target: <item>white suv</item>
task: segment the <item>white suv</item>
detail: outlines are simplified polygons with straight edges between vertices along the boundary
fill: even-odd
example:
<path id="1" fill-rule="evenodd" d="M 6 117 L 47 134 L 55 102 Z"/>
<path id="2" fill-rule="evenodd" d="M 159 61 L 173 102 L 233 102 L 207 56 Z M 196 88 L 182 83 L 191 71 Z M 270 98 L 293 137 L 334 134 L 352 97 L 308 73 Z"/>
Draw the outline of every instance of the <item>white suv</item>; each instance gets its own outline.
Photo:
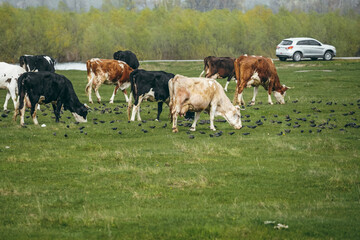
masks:
<path id="1" fill-rule="evenodd" d="M 313 60 L 317 60 L 318 58 L 322 58 L 327 61 L 332 59 L 336 54 L 336 50 L 335 46 L 323 44 L 316 39 L 308 38 L 288 38 L 283 40 L 277 47 L 276 50 L 276 56 L 282 61 L 286 61 L 287 58 L 291 58 L 296 62 L 301 60 L 301 58 L 310 58 Z"/>

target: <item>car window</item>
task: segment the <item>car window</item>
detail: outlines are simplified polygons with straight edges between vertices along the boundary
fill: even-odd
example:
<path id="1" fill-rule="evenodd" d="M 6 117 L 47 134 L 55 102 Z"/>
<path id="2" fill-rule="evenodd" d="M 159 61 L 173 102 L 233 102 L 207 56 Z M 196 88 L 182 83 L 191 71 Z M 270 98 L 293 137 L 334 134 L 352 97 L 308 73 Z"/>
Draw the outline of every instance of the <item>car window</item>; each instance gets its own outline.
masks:
<path id="1" fill-rule="evenodd" d="M 296 44 L 299 45 L 309 45 L 309 44 L 308 40 L 301 40 L 303 41 L 300 41 Z"/>
<path id="2" fill-rule="evenodd" d="M 284 45 L 291 45 L 293 42 L 294 41 L 288 40 L 284 40 L 279 44 Z"/>
<path id="3" fill-rule="evenodd" d="M 314 40 L 309 40 L 310 45 L 316 46 L 320 46 L 322 45 L 318 42 Z"/>

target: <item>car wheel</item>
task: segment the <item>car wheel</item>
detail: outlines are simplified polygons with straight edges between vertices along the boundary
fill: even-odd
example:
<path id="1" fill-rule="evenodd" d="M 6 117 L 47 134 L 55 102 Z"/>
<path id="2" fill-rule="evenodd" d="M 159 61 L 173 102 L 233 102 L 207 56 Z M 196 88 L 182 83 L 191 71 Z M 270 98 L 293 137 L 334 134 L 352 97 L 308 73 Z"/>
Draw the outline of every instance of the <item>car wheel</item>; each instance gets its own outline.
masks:
<path id="1" fill-rule="evenodd" d="M 315 61 L 316 60 L 319 58 L 311 58 L 311 60 Z"/>
<path id="2" fill-rule="evenodd" d="M 332 59 L 333 57 L 333 55 L 331 51 L 326 51 L 324 55 L 324 60 L 328 61 Z"/>
<path id="3" fill-rule="evenodd" d="M 283 57 L 279 57 L 279 60 L 282 61 L 286 61 L 287 58 Z"/>
<path id="4" fill-rule="evenodd" d="M 293 61 L 297 62 L 301 60 L 302 56 L 301 52 L 295 52 L 293 55 Z"/>

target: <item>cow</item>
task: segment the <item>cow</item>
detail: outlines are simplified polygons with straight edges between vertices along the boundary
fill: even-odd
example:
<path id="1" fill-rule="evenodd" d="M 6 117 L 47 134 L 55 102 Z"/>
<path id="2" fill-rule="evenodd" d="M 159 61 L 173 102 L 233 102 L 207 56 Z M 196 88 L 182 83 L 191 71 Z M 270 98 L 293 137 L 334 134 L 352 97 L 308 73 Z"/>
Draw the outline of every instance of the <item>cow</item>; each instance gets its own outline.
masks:
<path id="1" fill-rule="evenodd" d="M 5 102 L 3 106 L 4 111 L 7 111 L 8 100 L 11 98 L 14 104 L 14 110 L 16 107 L 16 98 L 18 90 L 17 84 L 17 80 L 21 74 L 22 74 L 26 71 L 23 68 L 18 66 L 9 64 L 4 62 L 0 62 L 0 89 L 6 89 L 7 91 Z"/>
<path id="2" fill-rule="evenodd" d="M 64 76 L 55 73 L 47 72 L 26 72 L 19 77 L 18 82 L 18 86 L 19 96 L 17 106 L 14 115 L 14 121 L 20 113 L 20 122 L 21 126 L 24 126 L 25 103 L 25 98 L 28 97 L 31 107 L 31 114 L 34 124 L 38 125 L 36 114 L 36 105 L 43 104 L 52 103 L 53 108 L 56 119 L 56 122 L 59 122 L 61 108 L 68 110 L 72 113 L 77 122 L 87 122 L 88 107 L 80 102 L 75 92 L 71 81 Z"/>
<path id="3" fill-rule="evenodd" d="M 134 122 L 136 113 L 138 121 L 141 121 L 140 112 L 140 105 L 142 101 L 147 100 L 154 101 L 158 102 L 158 109 L 157 116 L 156 120 L 159 120 L 160 115 L 162 111 L 162 107 L 163 103 L 169 104 L 169 94 L 168 81 L 176 75 L 162 71 L 148 71 L 139 69 L 135 69 L 130 75 L 131 88 L 130 99 L 128 103 L 128 119 Z M 131 118 L 130 117 L 130 112 L 132 105 L 132 99 L 134 96 L 134 106 L 133 106 Z"/>
<path id="4" fill-rule="evenodd" d="M 128 98 L 126 89 L 130 86 L 130 74 L 133 70 L 129 65 L 122 61 L 107 59 L 92 58 L 86 62 L 87 70 L 87 77 L 88 83 L 86 86 L 85 90 L 89 98 L 89 102 L 93 103 L 91 96 L 91 88 L 93 89 L 97 97 L 98 103 L 101 103 L 101 97 L 98 90 L 102 84 L 112 84 L 116 85 L 113 93 L 109 103 L 113 103 L 116 94 L 119 88 L 121 89 L 125 96 L 126 102 L 128 102 Z"/>
<path id="5" fill-rule="evenodd" d="M 243 91 L 245 87 L 254 87 L 254 94 L 252 99 L 249 105 L 255 105 L 255 99 L 258 92 L 258 88 L 261 84 L 268 92 L 268 103 L 272 105 L 271 93 L 273 91 L 277 102 L 281 104 L 286 104 L 284 99 L 286 92 L 289 88 L 284 85 L 281 85 L 279 79 L 275 66 L 272 59 L 259 56 L 251 56 L 243 55 L 236 59 L 234 65 L 237 83 L 234 99 L 234 104 L 238 104 L 245 105 L 243 97 Z"/>
<path id="6" fill-rule="evenodd" d="M 178 132 L 177 123 L 178 115 L 184 115 L 189 110 L 195 112 L 195 117 L 192 125 L 190 131 L 196 131 L 196 123 L 200 117 L 200 113 L 204 110 L 208 111 L 210 116 L 210 130 L 216 131 L 214 124 L 214 116 L 223 116 L 228 122 L 228 123 L 236 129 L 242 128 L 240 110 L 239 106 L 234 107 L 221 86 L 215 79 L 201 78 L 189 78 L 181 75 L 177 75 L 169 81 L 170 105 L 169 103 L 172 122 L 172 132 Z"/>
<path id="7" fill-rule="evenodd" d="M 25 69 L 26 73 L 27 72 L 44 71 L 55 72 L 55 67 L 54 69 L 55 61 L 55 60 L 49 56 L 45 55 L 22 55 L 24 56 L 20 56 L 19 61 L 21 67 Z"/>
<path id="8" fill-rule="evenodd" d="M 135 54 L 132 52 L 128 50 L 124 51 L 118 51 L 113 54 L 113 58 L 116 60 L 122 61 L 127 63 L 132 69 L 137 69 L 139 66 L 139 62 Z"/>
<path id="9" fill-rule="evenodd" d="M 236 76 L 235 75 L 234 68 L 234 64 L 235 58 L 225 57 L 221 57 L 209 56 L 205 58 L 204 59 L 204 69 L 200 76 L 201 77 L 205 74 L 206 79 L 207 78 L 211 78 L 215 79 L 220 77 L 221 78 L 227 78 L 227 81 L 224 90 L 227 91 L 227 88 L 231 79 Z"/>

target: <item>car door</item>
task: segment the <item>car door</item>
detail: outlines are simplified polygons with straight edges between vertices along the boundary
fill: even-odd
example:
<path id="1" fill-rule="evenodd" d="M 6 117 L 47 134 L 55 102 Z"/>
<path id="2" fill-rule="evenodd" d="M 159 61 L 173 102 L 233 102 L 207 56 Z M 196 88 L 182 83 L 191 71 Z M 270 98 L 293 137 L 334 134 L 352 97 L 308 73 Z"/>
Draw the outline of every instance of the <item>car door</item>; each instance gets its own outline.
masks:
<path id="1" fill-rule="evenodd" d="M 311 56 L 322 56 L 324 53 L 323 54 L 324 48 L 320 42 L 313 40 L 309 40 L 309 45 L 310 43 L 309 47 L 311 48 Z"/>
<path id="2" fill-rule="evenodd" d="M 303 56 L 304 57 L 305 57 L 311 53 L 311 49 L 309 45 L 309 41 L 307 40 L 300 40 L 302 41 L 298 41 L 297 45 L 298 49 L 302 52 Z"/>

